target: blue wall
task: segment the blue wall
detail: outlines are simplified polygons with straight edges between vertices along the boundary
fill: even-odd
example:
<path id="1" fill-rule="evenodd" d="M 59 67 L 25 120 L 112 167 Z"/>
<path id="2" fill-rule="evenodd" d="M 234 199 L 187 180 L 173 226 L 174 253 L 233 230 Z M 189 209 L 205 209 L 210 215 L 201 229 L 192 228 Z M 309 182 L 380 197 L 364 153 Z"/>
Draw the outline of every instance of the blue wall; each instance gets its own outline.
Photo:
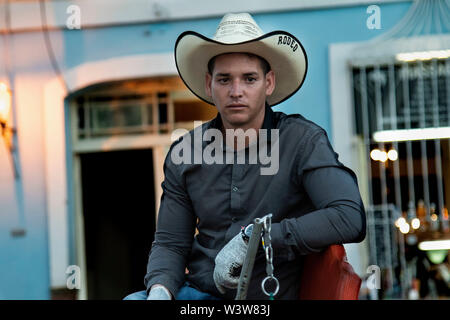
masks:
<path id="1" fill-rule="evenodd" d="M 331 133 L 329 97 L 328 58 L 328 47 L 330 43 L 343 42 L 364 41 L 379 35 L 389 29 L 401 19 L 409 8 L 411 2 L 401 2 L 381 5 L 381 30 L 369 30 L 366 26 L 366 21 L 369 16 L 366 12 L 367 6 L 349 7 L 334 9 L 262 14 L 252 15 L 264 32 L 276 30 L 286 30 L 297 36 L 304 46 L 308 56 L 309 68 L 306 80 L 301 90 L 287 101 L 273 108 L 286 113 L 299 113 L 322 126 L 327 132 Z M 65 62 L 66 67 L 70 68 L 87 61 L 93 61 L 134 54 L 157 53 L 172 52 L 175 41 L 179 34 L 187 30 L 192 30 L 203 34 L 212 37 L 221 18 L 153 24 L 74 31 L 67 30 L 64 35 L 67 44 Z"/>
<path id="2" fill-rule="evenodd" d="M 330 43 L 343 42 L 364 41 L 383 33 L 397 23 L 404 15 L 412 2 L 402 2 L 380 5 L 382 30 L 370 30 L 366 28 L 367 6 L 350 7 L 333 9 L 263 14 L 253 15 L 265 33 L 277 29 L 287 30 L 294 34 L 302 41 L 309 58 L 309 68 L 307 78 L 302 89 L 290 99 L 274 109 L 288 113 L 301 113 L 307 118 L 317 123 L 331 134 L 328 68 L 328 47 Z M 49 299 L 49 271 L 47 226 L 45 208 L 45 176 L 38 175 L 40 181 L 27 181 L 34 186 L 32 190 L 38 185 L 39 192 L 25 193 L 25 203 L 28 232 L 25 238 L 11 238 L 8 231 L 15 225 L 15 200 L 7 195 L 0 195 L 0 212 L 9 214 L 0 216 L 0 299 Z M 212 36 L 221 18 L 212 18 L 186 22 L 182 21 L 80 30 L 52 31 L 52 39 L 56 41 L 62 34 L 64 43 L 64 52 L 60 67 L 64 70 L 72 68 L 80 64 L 116 57 L 138 54 L 171 52 L 178 34 L 188 29 Z M 22 72 L 52 72 L 41 33 L 15 35 L 16 42 L 25 41 L 33 45 L 33 59 L 25 59 L 16 68 Z M 41 149 L 38 154 L 39 162 L 45 161 Z M 74 243 L 71 242 L 72 256 Z"/>

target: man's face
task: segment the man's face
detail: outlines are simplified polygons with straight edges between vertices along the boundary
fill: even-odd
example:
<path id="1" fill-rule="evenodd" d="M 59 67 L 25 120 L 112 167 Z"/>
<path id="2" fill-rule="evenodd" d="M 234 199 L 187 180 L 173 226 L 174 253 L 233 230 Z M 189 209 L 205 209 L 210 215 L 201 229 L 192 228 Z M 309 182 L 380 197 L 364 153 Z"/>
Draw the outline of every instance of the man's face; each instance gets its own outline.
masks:
<path id="1" fill-rule="evenodd" d="M 253 57 L 242 53 L 231 53 L 217 56 L 212 74 L 206 73 L 206 93 L 211 97 L 221 116 L 225 129 L 232 129 L 241 128 L 245 130 L 252 128 L 259 129 L 263 123 L 266 97 L 273 93 L 275 86 L 275 77 L 273 71 L 269 71 L 265 76 L 262 69 L 260 61 L 257 57 Z"/>

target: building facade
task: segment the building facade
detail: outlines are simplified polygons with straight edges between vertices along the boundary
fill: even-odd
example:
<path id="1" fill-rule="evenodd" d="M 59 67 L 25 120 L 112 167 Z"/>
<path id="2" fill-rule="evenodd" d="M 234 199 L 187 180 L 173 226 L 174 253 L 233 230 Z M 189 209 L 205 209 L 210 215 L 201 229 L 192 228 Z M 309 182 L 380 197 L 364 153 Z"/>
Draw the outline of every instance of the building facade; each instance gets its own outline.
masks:
<path id="1" fill-rule="evenodd" d="M 15 149 L 11 152 L 5 138 L 0 145 L 0 299 L 49 299 L 72 295 L 79 299 L 119 299 L 134 290 L 142 289 L 146 261 L 153 236 L 163 177 L 162 164 L 171 140 L 171 132 L 177 128 L 192 128 L 195 120 L 206 121 L 215 116 L 216 109 L 202 103 L 189 93 L 177 75 L 173 54 L 176 37 L 185 30 L 192 30 L 212 37 L 220 19 L 226 12 L 250 12 L 263 31 L 286 30 L 297 36 L 303 44 L 308 56 L 308 73 L 301 91 L 273 109 L 287 113 L 299 113 L 325 128 L 341 161 L 356 172 L 365 204 L 371 201 L 367 171 L 358 149 L 363 147 L 354 141 L 358 135 L 353 109 L 354 100 L 348 61 L 356 46 L 386 33 L 404 17 L 414 3 L 410 1 L 365 1 L 361 0 L 317 1 L 260 1 L 258 9 L 236 0 L 212 5 L 210 1 L 146 1 L 69 1 L 56 1 L 11 2 L 2 6 L 9 14 L 0 19 L 3 31 L 1 80 L 12 90 L 11 123 L 17 134 L 10 141 Z M 370 261 L 368 243 L 346 245 L 350 263 L 361 277 L 366 277 Z"/>

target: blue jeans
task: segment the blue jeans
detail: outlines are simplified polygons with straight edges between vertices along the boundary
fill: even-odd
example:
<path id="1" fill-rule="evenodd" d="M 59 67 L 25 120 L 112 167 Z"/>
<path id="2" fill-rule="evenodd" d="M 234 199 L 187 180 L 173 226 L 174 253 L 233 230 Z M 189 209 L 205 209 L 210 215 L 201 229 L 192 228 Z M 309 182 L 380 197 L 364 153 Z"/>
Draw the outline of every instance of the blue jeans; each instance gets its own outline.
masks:
<path id="1" fill-rule="evenodd" d="M 179 290 L 176 297 L 176 300 L 222 300 L 210 294 L 202 292 L 190 286 L 188 282 L 185 282 L 183 286 Z M 139 291 L 126 296 L 123 300 L 147 300 L 147 294 L 145 290 Z"/>

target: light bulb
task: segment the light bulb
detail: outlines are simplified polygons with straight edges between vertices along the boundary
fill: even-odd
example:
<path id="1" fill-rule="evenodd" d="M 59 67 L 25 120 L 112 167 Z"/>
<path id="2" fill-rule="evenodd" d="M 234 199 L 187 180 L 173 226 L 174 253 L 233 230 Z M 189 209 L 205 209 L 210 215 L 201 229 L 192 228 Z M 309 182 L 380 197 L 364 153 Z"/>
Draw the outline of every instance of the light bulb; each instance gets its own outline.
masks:
<path id="1" fill-rule="evenodd" d="M 394 149 L 392 149 L 388 151 L 387 155 L 389 159 L 389 160 L 394 161 L 396 161 L 398 158 L 398 152 Z"/>
<path id="2" fill-rule="evenodd" d="M 403 234 L 407 234 L 409 232 L 410 228 L 410 227 L 408 223 L 403 223 L 405 224 L 401 224 L 399 230 L 400 228 L 400 230 Z"/>
<path id="3" fill-rule="evenodd" d="M 418 229 L 420 226 L 420 220 L 418 218 L 414 218 L 413 220 L 412 218 L 411 225 L 413 229 Z"/>

